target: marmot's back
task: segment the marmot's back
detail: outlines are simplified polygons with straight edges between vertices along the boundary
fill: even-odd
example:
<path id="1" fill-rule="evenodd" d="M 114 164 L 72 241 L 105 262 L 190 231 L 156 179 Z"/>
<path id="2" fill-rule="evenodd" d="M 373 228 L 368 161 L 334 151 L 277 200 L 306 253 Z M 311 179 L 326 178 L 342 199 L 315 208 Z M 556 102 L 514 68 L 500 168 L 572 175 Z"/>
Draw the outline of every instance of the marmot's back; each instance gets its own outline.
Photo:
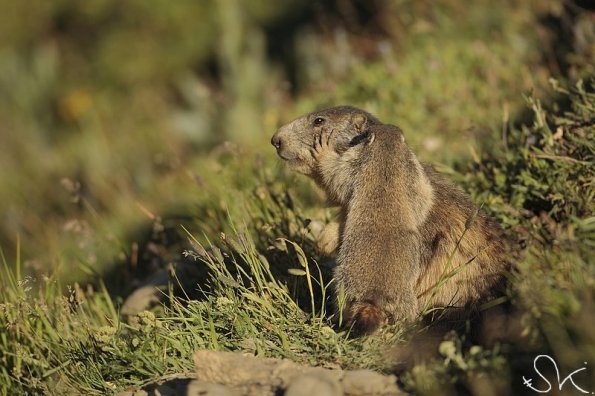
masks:
<path id="1" fill-rule="evenodd" d="M 427 306 L 448 306 L 463 307 L 470 304 L 480 304 L 503 293 L 506 274 L 510 268 L 508 246 L 499 225 L 473 204 L 469 196 L 439 175 L 429 166 L 423 167 L 431 182 L 436 198 L 428 217 L 420 229 L 422 240 L 421 274 L 416 285 L 416 291 L 419 299 Z M 442 287 L 437 285 L 444 283 Z"/>

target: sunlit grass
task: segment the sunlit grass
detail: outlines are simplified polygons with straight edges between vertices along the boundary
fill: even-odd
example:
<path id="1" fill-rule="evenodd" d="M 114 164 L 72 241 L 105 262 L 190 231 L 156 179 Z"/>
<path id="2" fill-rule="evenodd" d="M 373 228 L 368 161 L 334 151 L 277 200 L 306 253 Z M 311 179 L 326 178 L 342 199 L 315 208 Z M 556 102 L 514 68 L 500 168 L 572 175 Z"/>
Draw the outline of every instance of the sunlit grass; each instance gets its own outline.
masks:
<path id="1" fill-rule="evenodd" d="M 392 326 L 371 337 L 350 339 L 348 331 L 338 332 L 329 325 L 332 314 L 326 307 L 330 278 L 326 269 L 318 264 L 319 257 L 313 249 L 313 232 L 299 200 L 284 191 L 284 185 L 270 181 L 265 171 L 251 180 L 251 186 L 242 192 L 235 190 L 235 203 L 208 204 L 200 210 L 221 222 L 217 227 L 199 221 L 179 230 L 188 241 L 185 259 L 208 269 L 208 279 L 197 279 L 194 288 L 200 290 L 198 299 L 173 294 L 173 286 L 183 283 L 173 273 L 164 304 L 129 318 L 120 318 L 118 307 L 101 282 L 95 290 L 76 285 L 64 287 L 58 277 L 36 278 L 23 275 L 20 254 L 12 264 L 3 256 L 0 315 L 1 381 L 3 394 L 54 391 L 102 394 L 141 385 L 174 373 L 192 373 L 192 353 L 198 349 L 242 351 L 262 356 L 282 357 L 310 365 L 388 370 L 395 364 L 388 348 L 400 342 L 402 328 Z M 564 202 L 538 195 L 551 205 L 548 213 L 524 214 L 507 233 L 525 238 L 528 247 L 517 264 L 510 297 L 521 315 L 520 322 L 528 350 L 552 353 L 569 368 L 579 359 L 592 359 L 595 335 L 588 324 L 592 314 L 594 276 L 591 252 L 593 237 L 593 202 L 569 195 Z M 514 191 L 549 177 L 549 172 L 535 161 L 552 161 L 531 154 L 544 152 L 576 159 L 556 164 L 565 168 L 568 178 L 546 188 L 551 197 L 568 188 L 592 194 L 588 173 L 593 159 L 592 140 L 587 133 L 593 125 L 576 127 L 577 121 L 593 117 L 593 96 L 579 85 L 569 94 L 574 107 L 573 113 L 555 113 L 531 103 L 536 114 L 530 133 L 546 146 L 537 144 L 527 152 L 522 140 L 510 142 L 509 150 L 518 153 L 498 162 L 487 159 L 477 165 L 493 170 L 520 156 L 532 170 L 530 182 L 517 181 Z M 401 378 L 408 389 L 429 393 L 452 382 L 514 390 L 518 362 L 528 351 L 505 345 L 486 349 L 479 345 L 469 346 L 464 334 L 449 336 L 440 346 L 441 361 L 415 367 Z M 506 219 L 511 209 L 529 211 L 532 207 L 519 200 L 519 205 L 499 204 L 488 207 L 497 218 Z M 473 192 L 491 172 L 483 169 L 481 175 L 466 174 L 465 184 Z M 507 197 L 506 185 L 494 184 L 485 194 Z M 242 166 L 245 157 L 229 158 L 228 167 Z M 548 140 L 561 127 L 568 139 Z M 541 114 L 547 114 L 547 121 L 540 121 Z M 550 223 L 550 216 L 556 216 L 557 223 Z"/>

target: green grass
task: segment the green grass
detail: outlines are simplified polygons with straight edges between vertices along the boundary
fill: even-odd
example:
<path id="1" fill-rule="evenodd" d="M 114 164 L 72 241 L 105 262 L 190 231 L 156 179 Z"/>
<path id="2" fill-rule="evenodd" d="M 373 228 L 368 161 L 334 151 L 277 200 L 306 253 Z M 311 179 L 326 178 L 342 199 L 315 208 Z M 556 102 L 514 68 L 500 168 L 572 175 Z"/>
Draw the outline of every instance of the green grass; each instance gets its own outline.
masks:
<path id="1" fill-rule="evenodd" d="M 243 350 L 262 356 L 286 357 L 306 364 L 351 367 L 381 367 L 384 363 L 374 356 L 387 339 L 347 340 L 347 334 L 335 333 L 327 324 L 324 306 L 326 288 L 321 271 L 297 243 L 284 239 L 276 239 L 280 244 L 274 253 L 269 252 L 245 231 L 222 235 L 206 248 L 190 235 L 192 249 L 186 252 L 187 256 L 209 269 L 209 277 L 201 287 L 204 291 L 200 299 L 175 298 L 171 295 L 166 304 L 153 312 L 145 311 L 125 321 L 120 318 L 113 302 L 105 289 L 83 291 L 77 284 L 64 295 L 54 279 L 46 279 L 44 285 L 37 285 L 38 293 L 31 293 L 31 279 L 21 278 L 4 264 L 1 318 L 2 362 L 1 383 L 3 392 L 78 392 L 90 394 L 102 394 L 130 386 L 137 386 L 160 377 L 175 373 L 188 373 L 192 371 L 192 353 L 198 349 Z M 276 212 L 273 217 L 277 225 L 285 220 Z M 305 301 L 312 311 L 301 309 L 298 301 Z M 273 201 L 269 195 L 267 203 L 274 209 Z M 294 265 L 291 271 L 281 265 Z M 251 213 L 258 213 L 256 206 Z"/>
<path id="2" fill-rule="evenodd" d="M 201 285 L 200 299 L 175 298 L 172 293 L 164 305 L 127 320 L 120 318 L 115 304 L 102 285 L 94 291 L 75 286 L 64 288 L 55 278 L 35 279 L 19 275 L 21 263 L 17 261 L 15 273 L 5 260 L 3 270 L 0 339 L 2 347 L 2 393 L 48 392 L 54 390 L 99 394 L 138 385 L 170 374 L 192 372 L 191 353 L 199 348 L 249 351 L 261 356 L 285 357 L 302 363 L 332 367 L 367 367 L 386 371 L 394 363 L 381 352 L 400 339 L 398 328 L 388 329 L 376 336 L 354 340 L 332 330 L 326 322 L 324 298 L 328 280 L 313 251 L 311 226 L 298 200 L 287 195 L 281 182 L 267 170 L 236 192 L 235 211 L 224 204 L 218 208 L 208 205 L 224 230 L 201 229 L 202 221 L 196 224 L 197 231 L 187 234 L 191 248 L 184 253 L 199 266 L 207 266 L 210 275 Z M 539 351 L 553 353 L 565 367 L 571 367 L 579 359 L 595 359 L 595 335 L 591 326 L 595 272 L 592 260 L 593 236 L 593 146 L 594 88 L 592 80 L 561 91 L 573 105 L 566 111 L 545 110 L 534 98 L 528 101 L 534 112 L 533 122 L 512 131 L 507 156 L 482 159 L 461 177 L 469 190 L 505 223 L 509 234 L 524 238 L 526 246 L 513 282 L 512 301 L 522 313 L 523 332 L 531 346 L 528 350 L 498 346 L 493 349 L 465 345 L 463 334 L 447 340 L 440 346 L 444 360 L 417 367 L 403 377 L 407 387 L 422 393 L 457 381 L 471 388 L 479 383 L 502 389 L 515 389 L 515 359 Z M 491 183 L 490 179 L 509 166 L 518 172 L 514 183 Z M 558 167 L 567 177 L 554 183 L 549 177 Z M 228 159 L 228 169 L 243 164 L 245 156 Z M 540 198 L 544 208 L 531 202 L 534 197 Z M 525 145 L 528 137 L 535 137 L 533 146 Z M 506 175 L 514 179 L 515 172 L 509 169 Z"/>
<path id="3" fill-rule="evenodd" d="M 492 361 L 483 356 L 481 364 L 475 363 L 475 367 L 499 369 L 499 376 L 479 378 L 468 367 L 467 359 L 476 360 L 471 348 L 455 348 L 457 359 L 450 359 L 454 364 L 439 364 L 415 368 L 409 375 L 411 389 L 437 389 L 454 378 L 480 394 L 474 386 L 485 387 L 504 394 L 523 391 L 520 376 L 532 374 L 532 360 L 537 354 L 548 353 L 554 356 L 560 366 L 567 368 L 582 367 L 582 362 L 595 360 L 595 332 L 588 322 L 592 320 L 595 279 L 595 259 L 593 252 L 595 238 L 594 169 L 595 155 L 594 126 L 595 104 L 595 80 L 591 79 L 569 87 L 552 82 L 555 91 L 560 95 L 549 109 L 534 97 L 527 98 L 527 106 L 533 112 L 530 121 L 511 130 L 502 152 L 485 153 L 484 157 L 469 165 L 463 166 L 453 175 L 479 203 L 503 224 L 510 239 L 523 248 L 516 260 L 509 297 L 518 315 L 518 331 L 523 337 L 497 347 L 488 354 Z M 581 378 L 582 384 L 593 386 L 590 368 Z M 433 385 L 425 380 L 429 376 L 439 379 Z"/>
<path id="4" fill-rule="evenodd" d="M 557 43 L 553 28 L 542 23 L 543 19 L 570 16 L 554 2 L 478 1 L 467 7 L 456 1 L 443 0 L 428 8 L 412 1 L 378 2 L 379 12 L 374 21 L 385 33 L 367 32 L 365 24 L 337 23 L 334 33 L 303 25 L 295 36 L 297 95 L 291 98 L 283 87 L 280 66 L 264 56 L 262 20 L 292 12 L 264 5 L 242 22 L 230 11 L 219 23 L 228 28 L 227 49 L 216 62 L 221 75 L 217 82 L 195 70 L 193 62 L 203 58 L 203 43 L 194 48 L 178 36 L 201 35 L 207 25 L 194 24 L 191 4 L 176 5 L 164 14 L 179 24 L 163 34 L 162 5 L 152 8 L 126 5 L 143 17 L 134 23 L 119 15 L 109 27 L 100 23 L 115 5 L 96 8 L 70 5 L 35 9 L 38 26 L 46 26 L 68 10 L 74 24 L 48 42 L 45 32 L 5 22 L 7 46 L 0 55 L 0 86 L 10 95 L 0 96 L 0 146 L 10 148 L 0 156 L 2 268 L 0 278 L 0 394 L 106 394 L 193 369 L 191 355 L 197 348 L 242 351 L 329 367 L 365 367 L 388 372 L 394 364 L 389 348 L 403 338 L 398 325 L 369 338 L 352 339 L 329 328 L 325 301 L 330 280 L 327 260 L 314 252 L 314 235 L 335 213 L 324 206 L 322 194 L 305 178 L 286 171 L 267 142 L 277 125 L 321 105 L 348 103 L 358 105 L 399 126 L 421 158 L 437 163 L 502 225 L 520 249 L 509 297 L 517 312 L 522 341 L 488 347 L 470 344 L 465 334 L 451 335 L 440 345 L 441 359 L 415 367 L 401 377 L 405 388 L 420 394 L 455 394 L 463 389 L 474 394 L 514 394 L 522 392 L 521 375 L 531 375 L 532 359 L 538 353 L 552 353 L 565 371 L 595 362 L 595 333 L 592 326 L 595 279 L 594 159 L 595 109 L 592 52 L 584 42 L 592 33 L 592 21 L 586 13 L 571 18 L 577 37 L 565 59 L 570 69 L 563 75 L 548 47 Z M 171 285 L 164 291 L 164 304 L 128 319 L 118 313 L 124 294 L 153 267 L 192 265 L 207 276 L 189 285 L 170 271 Z M 176 40 L 177 46 L 135 47 L 139 57 L 117 57 L 137 32 L 151 40 Z M 108 35 L 76 35 L 78 23 Z M 235 131 L 242 114 L 252 114 L 247 130 Z M 238 141 L 223 143 L 218 134 Z"/>

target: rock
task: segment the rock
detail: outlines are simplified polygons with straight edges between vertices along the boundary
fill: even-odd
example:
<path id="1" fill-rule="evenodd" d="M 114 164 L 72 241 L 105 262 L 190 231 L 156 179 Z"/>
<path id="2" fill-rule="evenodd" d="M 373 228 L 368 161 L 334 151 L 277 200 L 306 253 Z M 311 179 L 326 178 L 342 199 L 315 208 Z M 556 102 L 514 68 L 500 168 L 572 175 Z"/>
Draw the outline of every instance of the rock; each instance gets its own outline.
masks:
<path id="1" fill-rule="evenodd" d="M 377 395 L 398 395 L 403 393 L 398 387 L 396 383 L 396 377 L 392 375 L 386 376 L 370 370 L 355 370 L 353 371 L 346 371 L 343 378 L 342 383 L 345 394 L 350 396 Z"/>
<path id="2" fill-rule="evenodd" d="M 337 379 L 332 376 L 327 375 L 323 372 L 318 373 L 311 373 L 302 375 L 292 380 L 286 390 L 284 396 L 342 396 L 343 392 Z"/>
<path id="3" fill-rule="evenodd" d="M 169 268 L 162 268 L 150 276 L 126 298 L 121 309 L 121 314 L 125 316 L 133 316 L 156 305 L 168 296 L 165 292 L 170 282 L 175 286 L 174 292 L 178 294 L 182 290 L 190 290 L 194 288 L 197 281 L 205 278 L 206 269 L 197 263 L 188 261 L 189 262 L 180 262 Z M 173 280 L 171 276 L 172 271 L 175 272 L 176 280 Z M 181 281 L 181 285 L 176 284 Z"/>
<path id="4" fill-rule="evenodd" d="M 151 285 L 146 285 L 135 290 L 125 301 L 121 309 L 121 314 L 125 316 L 133 316 L 149 308 L 160 301 L 159 295 L 160 293 L 158 287 Z"/>
<path id="5" fill-rule="evenodd" d="M 347 371 L 305 366 L 286 359 L 260 358 L 240 353 L 200 350 L 195 353 L 194 358 L 197 378 L 202 381 L 227 385 L 243 395 L 277 395 L 284 391 L 290 396 L 314 396 L 318 395 L 331 396 L 397 395 L 404 394 L 399 389 L 396 383 L 396 377 L 392 375 L 386 376 L 370 370 Z"/>
<path id="6" fill-rule="evenodd" d="M 188 386 L 185 396 L 239 396 L 239 393 L 227 386 L 219 384 L 215 384 L 201 381 L 197 380 L 193 380 Z"/>

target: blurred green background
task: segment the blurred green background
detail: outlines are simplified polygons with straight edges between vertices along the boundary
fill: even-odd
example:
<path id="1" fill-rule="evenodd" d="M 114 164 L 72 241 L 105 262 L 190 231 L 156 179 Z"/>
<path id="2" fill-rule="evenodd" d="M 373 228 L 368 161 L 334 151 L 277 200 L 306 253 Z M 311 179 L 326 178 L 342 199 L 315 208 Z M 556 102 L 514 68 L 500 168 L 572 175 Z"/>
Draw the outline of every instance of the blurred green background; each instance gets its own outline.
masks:
<path id="1" fill-rule="evenodd" d="M 284 1 L 264 0 L 174 1 L 156 0 L 18 1 L 0 1 L 0 247 L 7 257 L 21 256 L 28 271 L 47 273 L 59 267 L 68 281 L 81 279 L 80 266 L 101 273 L 114 267 L 136 267 L 155 232 L 174 227 L 191 219 L 209 225 L 208 210 L 198 216 L 200 201 L 235 200 L 226 194 L 226 185 L 242 186 L 263 164 L 278 176 L 288 178 L 267 141 L 280 124 L 319 107 L 347 103 L 366 108 L 383 120 L 400 126 L 421 159 L 455 167 L 500 142 L 510 120 L 523 116 L 523 93 L 542 92 L 551 76 L 574 79 L 593 72 L 593 17 L 584 4 L 551 0 L 461 1 L 365 0 Z M 299 188 L 302 179 L 295 179 L 305 202 L 321 203 L 320 197 Z M 240 157 L 240 161 L 230 162 L 228 156 Z"/>

